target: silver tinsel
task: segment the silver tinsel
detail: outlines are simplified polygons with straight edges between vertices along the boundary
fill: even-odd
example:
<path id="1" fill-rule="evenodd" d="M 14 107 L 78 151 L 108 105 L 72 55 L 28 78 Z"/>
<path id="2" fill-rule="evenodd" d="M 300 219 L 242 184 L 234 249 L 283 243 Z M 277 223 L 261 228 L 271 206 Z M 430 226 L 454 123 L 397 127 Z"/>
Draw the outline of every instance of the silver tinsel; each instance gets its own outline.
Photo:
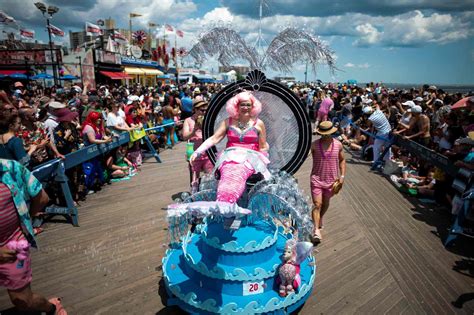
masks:
<path id="1" fill-rule="evenodd" d="M 282 31 L 273 39 L 265 52 L 261 56 L 255 48 L 249 46 L 237 32 L 227 27 L 215 27 L 200 35 L 198 41 L 190 50 L 189 55 L 195 59 L 197 63 L 202 64 L 210 57 L 217 55 L 219 63 L 227 67 L 231 66 L 235 61 L 242 60 L 247 60 L 252 70 L 257 69 L 263 70 L 267 68 L 283 72 L 291 72 L 291 68 L 295 63 L 299 62 L 303 63 L 308 62 L 312 67 L 315 73 L 318 64 L 327 64 L 331 71 L 336 70 L 334 53 L 328 46 L 323 43 L 315 36 L 305 31 L 290 27 Z"/>

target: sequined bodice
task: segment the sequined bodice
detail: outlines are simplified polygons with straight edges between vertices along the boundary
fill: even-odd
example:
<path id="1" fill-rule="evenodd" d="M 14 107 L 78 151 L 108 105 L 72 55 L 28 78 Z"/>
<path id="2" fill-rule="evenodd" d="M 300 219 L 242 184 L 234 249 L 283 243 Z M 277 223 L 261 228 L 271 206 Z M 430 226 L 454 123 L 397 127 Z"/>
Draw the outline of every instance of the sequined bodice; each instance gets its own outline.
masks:
<path id="1" fill-rule="evenodd" d="M 257 119 L 252 126 L 242 131 L 235 127 L 231 125 L 232 120 L 229 121 L 229 126 L 227 130 L 227 144 L 226 148 L 233 147 L 241 147 L 249 149 L 259 151 L 259 131 L 255 126 L 257 122 Z"/>

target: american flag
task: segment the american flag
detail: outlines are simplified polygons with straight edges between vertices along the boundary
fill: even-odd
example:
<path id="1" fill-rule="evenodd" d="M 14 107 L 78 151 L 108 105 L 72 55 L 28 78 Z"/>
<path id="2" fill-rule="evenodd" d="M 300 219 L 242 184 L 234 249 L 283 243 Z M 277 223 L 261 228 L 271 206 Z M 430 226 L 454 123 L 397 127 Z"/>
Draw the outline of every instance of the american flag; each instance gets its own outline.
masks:
<path id="1" fill-rule="evenodd" d="M 118 31 L 115 30 L 113 36 L 113 37 L 115 40 L 119 39 L 117 40 L 127 41 L 126 37 Z"/>
<path id="2" fill-rule="evenodd" d="M 99 35 L 103 35 L 102 29 L 97 25 L 87 22 L 86 23 L 86 31 L 88 36 Z"/>
<path id="3" fill-rule="evenodd" d="M 0 24 L 7 24 L 12 23 L 16 24 L 16 20 L 12 17 L 8 15 L 2 11 L 0 11 Z"/>
<path id="4" fill-rule="evenodd" d="M 34 30 L 20 29 L 20 35 L 25 38 L 34 38 L 35 34 L 35 31 Z"/>
<path id="5" fill-rule="evenodd" d="M 55 35 L 63 37 L 65 35 L 64 31 L 63 31 L 59 28 L 51 24 L 50 25 L 49 29 L 50 29 L 52 35 Z"/>
<path id="6" fill-rule="evenodd" d="M 184 36 L 184 32 L 180 30 L 176 30 L 176 34 L 180 37 L 183 37 Z"/>
<path id="7" fill-rule="evenodd" d="M 165 29 L 168 31 L 173 32 L 174 30 L 172 26 L 168 24 L 165 24 Z"/>

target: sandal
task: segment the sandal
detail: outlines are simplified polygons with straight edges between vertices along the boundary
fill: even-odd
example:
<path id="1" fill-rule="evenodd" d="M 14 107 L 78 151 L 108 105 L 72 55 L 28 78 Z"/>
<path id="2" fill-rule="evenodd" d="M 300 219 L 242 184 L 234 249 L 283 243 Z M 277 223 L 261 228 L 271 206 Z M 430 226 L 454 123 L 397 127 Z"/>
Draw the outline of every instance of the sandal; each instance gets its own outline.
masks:
<path id="1" fill-rule="evenodd" d="M 321 243 L 322 238 L 319 229 L 315 231 L 312 237 L 312 241 L 313 245 L 317 245 L 317 244 Z"/>
<path id="2" fill-rule="evenodd" d="M 55 315 L 67 315 L 67 313 L 65 309 L 64 308 L 61 303 L 61 299 L 59 298 L 52 298 L 48 300 L 48 301 L 54 305 L 55 305 L 56 309 Z"/>

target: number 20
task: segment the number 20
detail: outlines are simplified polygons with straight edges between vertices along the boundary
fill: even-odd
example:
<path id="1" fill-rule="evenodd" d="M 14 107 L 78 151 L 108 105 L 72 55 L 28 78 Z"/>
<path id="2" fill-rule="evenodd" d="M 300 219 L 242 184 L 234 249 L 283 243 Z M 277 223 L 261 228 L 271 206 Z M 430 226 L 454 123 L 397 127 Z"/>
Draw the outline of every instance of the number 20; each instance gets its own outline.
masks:
<path id="1" fill-rule="evenodd" d="M 249 292 L 254 292 L 258 290 L 258 283 L 254 283 L 256 284 L 250 284 L 250 287 Z"/>

